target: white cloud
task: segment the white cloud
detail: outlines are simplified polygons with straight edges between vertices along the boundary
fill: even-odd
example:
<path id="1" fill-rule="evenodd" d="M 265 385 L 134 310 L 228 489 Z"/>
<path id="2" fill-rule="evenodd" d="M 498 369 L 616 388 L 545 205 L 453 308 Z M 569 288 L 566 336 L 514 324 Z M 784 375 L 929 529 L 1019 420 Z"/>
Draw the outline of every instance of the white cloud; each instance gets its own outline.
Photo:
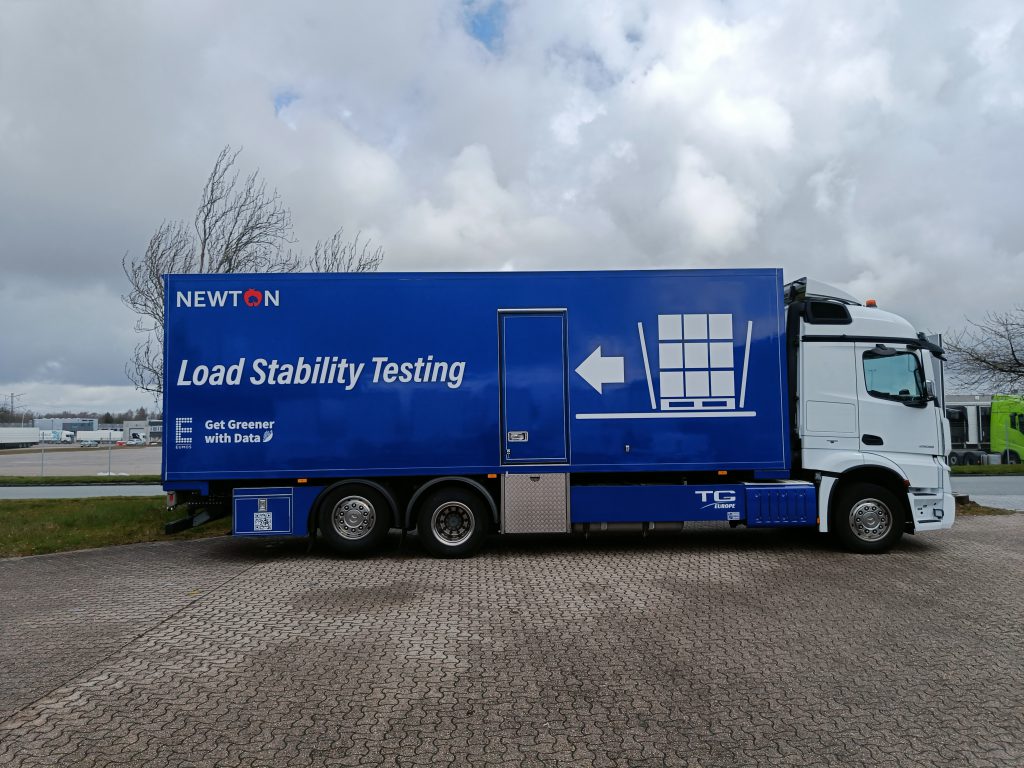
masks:
<path id="1" fill-rule="evenodd" d="M 89 5 L 6 3 L 0 36 L 0 380 L 60 387 L 124 387 L 123 365 L 132 344 L 131 315 L 120 306 L 122 253 L 138 253 L 163 218 L 189 218 L 213 158 L 224 143 L 244 146 L 243 165 L 259 168 L 293 208 L 297 234 L 306 248 L 341 225 L 384 244 L 391 269 L 470 269 L 782 265 L 791 278 L 807 273 L 876 298 L 934 329 L 1022 301 L 1013 276 L 1020 274 L 1024 240 L 1019 181 L 1024 175 L 1024 8 L 1009 0 L 953 6 L 856 0 L 843 4 L 586 0 L 509 2 L 492 20 L 501 27 L 488 47 L 469 35 L 466 17 L 488 5 L 434 0 L 389 7 L 370 4 L 192 2 Z M 124 407 L 139 405 L 144 395 L 126 395 Z"/>
<path id="2" fill-rule="evenodd" d="M 729 255 L 747 244 L 756 224 L 756 215 L 741 193 L 720 174 L 694 149 L 687 147 L 680 153 L 676 178 L 663 204 L 663 211 L 668 227 L 675 226 L 688 236 L 682 245 L 689 245 L 689 251 L 699 257 L 708 254 L 716 256 Z"/>

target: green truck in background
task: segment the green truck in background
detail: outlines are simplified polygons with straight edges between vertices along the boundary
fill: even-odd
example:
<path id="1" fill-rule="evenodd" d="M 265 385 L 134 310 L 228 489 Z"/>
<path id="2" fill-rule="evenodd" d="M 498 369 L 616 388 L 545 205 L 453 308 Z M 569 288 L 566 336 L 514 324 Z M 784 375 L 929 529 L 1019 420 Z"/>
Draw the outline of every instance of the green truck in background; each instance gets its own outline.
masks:
<path id="1" fill-rule="evenodd" d="M 1020 464 L 1024 453 L 1024 397 L 1012 395 L 951 395 L 946 398 L 945 407 L 946 415 L 950 422 L 951 448 L 948 459 L 950 465 L 991 463 Z"/>

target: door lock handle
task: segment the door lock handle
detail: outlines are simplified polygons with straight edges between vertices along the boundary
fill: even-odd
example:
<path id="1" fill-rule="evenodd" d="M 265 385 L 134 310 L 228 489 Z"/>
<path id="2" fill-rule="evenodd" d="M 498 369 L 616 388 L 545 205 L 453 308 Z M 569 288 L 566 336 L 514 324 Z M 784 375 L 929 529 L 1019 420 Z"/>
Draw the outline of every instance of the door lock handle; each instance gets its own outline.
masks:
<path id="1" fill-rule="evenodd" d="M 878 436 L 870 434 L 864 434 L 862 437 L 862 442 L 866 445 L 876 446 L 880 446 L 884 444 L 884 442 L 882 438 Z"/>

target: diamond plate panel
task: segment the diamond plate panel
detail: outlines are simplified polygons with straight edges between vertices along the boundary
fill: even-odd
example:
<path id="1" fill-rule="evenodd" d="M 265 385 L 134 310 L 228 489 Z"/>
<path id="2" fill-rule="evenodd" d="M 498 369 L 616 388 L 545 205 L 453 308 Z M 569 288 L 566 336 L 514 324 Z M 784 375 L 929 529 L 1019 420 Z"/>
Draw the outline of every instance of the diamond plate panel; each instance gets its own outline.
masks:
<path id="1" fill-rule="evenodd" d="M 502 498 L 503 532 L 508 533 L 563 533 L 569 531 L 568 504 L 568 475 L 563 473 L 546 474 L 503 474 L 502 479 Z"/>

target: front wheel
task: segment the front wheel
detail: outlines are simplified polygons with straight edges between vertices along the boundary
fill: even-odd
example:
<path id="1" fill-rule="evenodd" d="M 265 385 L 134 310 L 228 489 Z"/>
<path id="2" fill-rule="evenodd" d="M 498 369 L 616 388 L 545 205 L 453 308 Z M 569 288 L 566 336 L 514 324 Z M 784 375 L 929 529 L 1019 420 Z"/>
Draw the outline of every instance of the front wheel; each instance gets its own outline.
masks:
<path id="1" fill-rule="evenodd" d="M 1007 450 L 1003 452 L 1002 460 L 1004 464 L 1021 464 L 1021 458 L 1015 451 Z"/>
<path id="2" fill-rule="evenodd" d="M 466 488 L 454 486 L 428 493 L 418 506 L 417 527 L 418 536 L 424 547 L 434 556 L 449 558 L 466 557 L 476 552 L 482 544 L 489 526 L 489 510 L 484 500 L 476 493 Z"/>
<path id="3" fill-rule="evenodd" d="M 904 514 L 903 507 L 895 495 L 883 487 L 871 484 L 856 484 L 841 492 L 832 517 L 833 529 L 846 549 L 860 553 L 881 553 L 889 550 L 898 542 L 904 532 Z"/>
<path id="4" fill-rule="evenodd" d="M 382 494 L 371 487 L 358 484 L 349 484 L 330 492 L 320 504 L 319 517 L 319 528 L 322 535 L 332 548 L 340 554 L 348 556 L 358 556 L 368 554 L 377 548 L 386 536 L 391 526 L 391 511 L 387 501 Z"/>

